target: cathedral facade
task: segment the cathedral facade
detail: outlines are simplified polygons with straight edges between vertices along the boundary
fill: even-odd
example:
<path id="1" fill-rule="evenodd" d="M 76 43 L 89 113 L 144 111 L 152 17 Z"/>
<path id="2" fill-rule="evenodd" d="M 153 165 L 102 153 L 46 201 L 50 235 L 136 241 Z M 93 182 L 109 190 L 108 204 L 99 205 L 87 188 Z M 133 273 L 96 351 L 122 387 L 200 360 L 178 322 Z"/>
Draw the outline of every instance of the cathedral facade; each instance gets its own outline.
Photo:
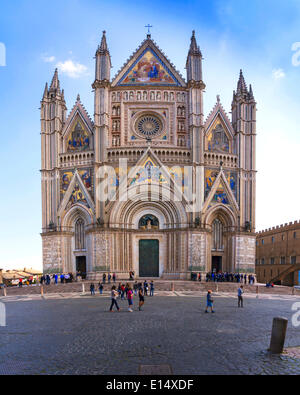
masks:
<path id="1" fill-rule="evenodd" d="M 45 272 L 81 273 L 89 278 L 103 272 L 114 272 L 121 278 L 127 278 L 130 271 L 134 271 L 138 277 L 176 279 L 189 278 L 190 272 L 231 271 L 255 271 L 255 205 L 256 183 L 255 152 L 256 130 L 256 104 L 251 86 L 247 87 L 241 70 L 236 91 L 234 90 L 230 120 L 222 106 L 219 98 L 209 115 L 205 119 L 203 111 L 203 94 L 206 87 L 202 75 L 202 55 L 193 32 L 187 58 L 186 81 L 152 39 L 150 33 L 115 77 L 111 78 L 111 59 L 105 32 L 96 53 L 94 92 L 94 118 L 89 116 L 78 95 L 75 105 L 69 114 L 56 70 L 50 86 L 46 85 L 41 104 L 42 181 L 43 263 Z"/>

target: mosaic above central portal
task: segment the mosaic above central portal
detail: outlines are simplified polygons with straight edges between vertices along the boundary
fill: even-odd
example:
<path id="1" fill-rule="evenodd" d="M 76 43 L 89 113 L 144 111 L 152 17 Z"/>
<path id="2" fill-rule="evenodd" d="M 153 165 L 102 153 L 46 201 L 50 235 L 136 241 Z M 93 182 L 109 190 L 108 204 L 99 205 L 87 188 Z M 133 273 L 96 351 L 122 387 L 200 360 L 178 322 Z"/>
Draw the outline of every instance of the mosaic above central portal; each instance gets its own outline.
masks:
<path id="1" fill-rule="evenodd" d="M 163 63 L 156 55 L 152 50 L 148 49 L 141 55 L 139 59 L 128 72 L 120 83 L 120 85 L 137 85 L 150 84 L 155 85 L 159 84 L 168 85 L 172 85 L 177 86 L 179 84 L 175 77 L 171 73 Z"/>

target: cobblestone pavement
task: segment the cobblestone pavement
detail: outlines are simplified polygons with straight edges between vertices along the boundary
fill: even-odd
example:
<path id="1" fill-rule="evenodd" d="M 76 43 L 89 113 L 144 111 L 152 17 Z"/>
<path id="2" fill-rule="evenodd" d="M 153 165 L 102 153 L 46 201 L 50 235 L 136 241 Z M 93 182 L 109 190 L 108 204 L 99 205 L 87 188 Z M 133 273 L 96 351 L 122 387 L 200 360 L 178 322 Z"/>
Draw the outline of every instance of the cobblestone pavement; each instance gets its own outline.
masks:
<path id="1" fill-rule="evenodd" d="M 49 295 L 44 299 L 16 301 L 1 298 L 0 302 L 5 302 L 7 314 L 7 327 L 0 327 L 0 374 L 128 374 L 137 375 L 140 365 L 170 365 L 175 375 L 195 374 L 300 374 L 300 360 L 297 353 L 278 356 L 269 355 L 266 351 L 269 345 L 273 316 L 286 316 L 289 320 L 286 347 L 296 347 L 300 345 L 300 328 L 293 328 L 291 324 L 292 311 L 290 306 L 300 298 L 279 295 L 276 299 L 252 295 L 245 296 L 245 309 L 238 309 L 236 296 L 228 294 L 214 295 L 216 314 L 205 314 L 205 294 L 183 292 L 163 292 L 157 297 L 147 298 L 143 312 L 137 311 L 135 298 L 135 312 L 127 313 L 127 302 L 121 301 L 122 312 L 108 313 L 110 301 L 107 295 L 94 297 L 73 295 Z"/>

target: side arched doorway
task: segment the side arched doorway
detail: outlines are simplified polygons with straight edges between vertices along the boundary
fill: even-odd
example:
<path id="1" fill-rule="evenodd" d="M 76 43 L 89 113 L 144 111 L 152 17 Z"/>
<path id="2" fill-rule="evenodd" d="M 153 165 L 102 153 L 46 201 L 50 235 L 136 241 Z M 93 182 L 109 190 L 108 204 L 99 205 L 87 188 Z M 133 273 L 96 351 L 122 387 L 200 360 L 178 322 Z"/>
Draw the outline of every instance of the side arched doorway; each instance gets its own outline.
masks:
<path id="1" fill-rule="evenodd" d="M 233 272 L 235 269 L 235 232 L 237 225 L 237 219 L 234 214 L 230 209 L 230 208 L 224 205 L 219 205 L 214 207 L 206 214 L 205 223 L 208 231 L 207 238 L 208 245 L 207 254 L 207 271 L 216 273 L 223 272 Z"/>

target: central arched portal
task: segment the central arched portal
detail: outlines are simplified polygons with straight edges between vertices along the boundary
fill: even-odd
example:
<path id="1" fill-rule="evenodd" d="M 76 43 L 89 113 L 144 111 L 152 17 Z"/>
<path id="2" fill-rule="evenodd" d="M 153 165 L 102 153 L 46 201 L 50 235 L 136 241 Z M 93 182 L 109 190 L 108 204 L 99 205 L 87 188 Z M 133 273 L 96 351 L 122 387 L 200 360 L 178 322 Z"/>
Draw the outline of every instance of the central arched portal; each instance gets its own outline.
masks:
<path id="1" fill-rule="evenodd" d="M 139 276 L 143 278 L 148 277 L 159 277 L 159 240 L 145 239 L 143 240 L 139 240 Z"/>
<path id="2" fill-rule="evenodd" d="M 159 240 L 155 239 L 139 239 L 139 276 L 143 278 L 144 277 L 160 277 L 159 245 Z M 151 214 L 147 214 L 142 217 L 139 222 L 139 230 L 147 231 L 151 234 L 151 231 L 159 229 L 159 221 L 157 217 Z"/>

